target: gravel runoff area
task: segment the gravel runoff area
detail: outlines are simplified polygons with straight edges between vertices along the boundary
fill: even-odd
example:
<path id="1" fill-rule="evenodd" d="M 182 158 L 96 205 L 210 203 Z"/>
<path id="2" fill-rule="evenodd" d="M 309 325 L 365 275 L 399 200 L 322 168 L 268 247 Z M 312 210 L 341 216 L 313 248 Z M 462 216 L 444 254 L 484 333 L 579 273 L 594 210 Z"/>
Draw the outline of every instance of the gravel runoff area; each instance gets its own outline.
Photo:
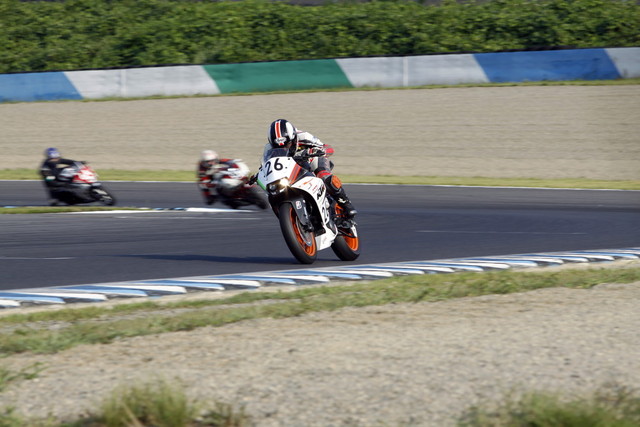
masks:
<path id="1" fill-rule="evenodd" d="M 247 321 L 223 327 L 120 340 L 110 345 L 81 346 L 53 355 L 20 354 L 1 359 L 0 365 L 13 371 L 41 362 L 45 368 L 35 379 L 15 382 L 0 394 L 0 406 L 11 405 L 27 416 L 78 417 L 92 409 L 117 386 L 160 378 L 180 381 L 192 398 L 243 405 L 259 426 L 452 425 L 461 411 L 473 404 L 502 398 L 506 393 L 537 390 L 584 393 L 610 382 L 633 386 L 640 384 L 640 283 L 624 285 L 605 284 L 589 290 L 549 289 L 520 294 L 487 296 L 432 303 L 400 304 L 310 314 L 294 318 Z M 640 86 L 603 86 L 599 87 L 509 87 L 243 96 L 116 102 L 69 102 L 0 104 L 3 167 L 36 167 L 45 146 L 58 146 L 66 156 L 90 160 L 96 168 L 151 169 L 183 169 L 194 164 L 201 149 L 211 147 L 230 157 L 258 158 L 267 126 L 271 119 L 284 116 L 336 146 L 338 173 L 369 174 L 619 179 L 639 179 Z"/>
<path id="2" fill-rule="evenodd" d="M 0 396 L 2 404 L 15 406 L 21 413 L 39 417 L 51 416 L 57 419 L 82 416 L 93 409 L 118 386 L 146 383 L 155 379 L 166 379 L 184 385 L 190 397 L 207 403 L 217 401 L 242 406 L 258 426 L 363 426 L 386 425 L 453 426 L 463 410 L 471 405 L 502 400 L 506 395 L 537 391 L 583 394 L 600 388 L 609 382 L 636 388 L 640 381 L 640 283 L 628 284 L 603 284 L 588 290 L 553 288 L 524 293 L 463 298 L 450 301 L 341 309 L 333 312 L 308 314 L 293 318 L 252 320 L 217 328 L 207 327 L 191 331 L 124 339 L 108 345 L 84 345 L 53 355 L 19 354 L 2 359 L 1 365 L 12 370 L 24 369 L 40 362 L 45 369 L 34 379 L 12 383 Z M 640 266 L 640 261 L 606 263 L 602 267 Z"/>
<path id="3" fill-rule="evenodd" d="M 188 170 L 194 168 L 201 149 L 214 148 L 223 156 L 245 159 L 251 168 L 257 168 L 269 123 L 276 118 L 286 118 L 302 129 L 310 131 L 335 148 L 336 173 L 344 174 L 535 178 L 640 179 L 640 85 L 606 86 L 481 87 L 411 90 L 356 91 L 95 102 L 61 102 L 0 104 L 0 168 L 37 168 L 46 147 L 55 146 L 67 157 L 90 161 L 98 171 L 108 168 L 131 169 Z"/>

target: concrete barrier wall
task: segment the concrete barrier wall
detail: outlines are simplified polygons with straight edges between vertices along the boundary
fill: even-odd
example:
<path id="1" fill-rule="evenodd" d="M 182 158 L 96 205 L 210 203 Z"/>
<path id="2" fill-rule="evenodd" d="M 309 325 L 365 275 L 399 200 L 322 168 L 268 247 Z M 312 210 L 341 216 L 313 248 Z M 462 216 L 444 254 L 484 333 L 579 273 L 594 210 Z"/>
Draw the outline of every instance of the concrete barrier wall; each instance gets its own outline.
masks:
<path id="1" fill-rule="evenodd" d="M 640 47 L 625 48 L 591 49 L 520 52 L 333 59 L 229 64 L 155 67 L 77 71 L 10 74 L 0 74 L 0 102 L 25 101 L 67 100 L 163 96 L 211 95 L 216 94 L 355 87 L 402 87 L 426 85 L 504 82 L 586 80 L 603 80 L 640 77 Z"/>

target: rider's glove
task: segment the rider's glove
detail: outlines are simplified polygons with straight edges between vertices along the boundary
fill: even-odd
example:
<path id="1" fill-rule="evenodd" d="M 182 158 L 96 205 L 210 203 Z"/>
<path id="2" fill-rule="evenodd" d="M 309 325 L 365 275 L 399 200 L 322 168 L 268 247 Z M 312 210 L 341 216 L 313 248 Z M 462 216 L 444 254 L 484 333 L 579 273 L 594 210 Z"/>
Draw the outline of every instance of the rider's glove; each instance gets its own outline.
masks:
<path id="1" fill-rule="evenodd" d="M 255 184 L 257 180 L 257 174 L 255 174 L 251 176 L 248 181 L 248 184 L 251 185 Z"/>
<path id="2" fill-rule="evenodd" d="M 300 143 L 301 144 L 308 147 L 320 148 L 324 146 L 324 143 L 318 138 L 307 132 L 302 132 L 297 135 Z"/>
<path id="3" fill-rule="evenodd" d="M 317 147 L 319 148 L 310 149 L 310 151 L 313 155 L 314 156 L 322 156 L 326 154 L 325 150 L 323 148 Z"/>

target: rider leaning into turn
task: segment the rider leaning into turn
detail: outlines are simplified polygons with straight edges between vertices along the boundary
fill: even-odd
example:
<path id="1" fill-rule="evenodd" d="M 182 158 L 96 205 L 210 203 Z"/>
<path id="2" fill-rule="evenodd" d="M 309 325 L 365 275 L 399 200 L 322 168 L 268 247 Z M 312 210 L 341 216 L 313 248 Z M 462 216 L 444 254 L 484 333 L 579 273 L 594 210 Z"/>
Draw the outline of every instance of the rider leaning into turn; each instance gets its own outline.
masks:
<path id="1" fill-rule="evenodd" d="M 268 142 L 265 147 L 264 153 L 275 148 L 288 148 L 290 156 L 298 158 L 297 162 L 303 167 L 311 171 L 324 181 L 328 192 L 343 209 L 347 217 L 352 218 L 358 213 L 347 196 L 339 178 L 330 172 L 333 167 L 326 154 L 332 154 L 333 149 L 325 144 L 318 138 L 310 133 L 296 129 L 293 124 L 284 119 L 278 119 L 271 123 L 268 132 Z M 307 154 L 320 154 L 319 156 L 308 158 Z"/>
<path id="2" fill-rule="evenodd" d="M 198 184 L 205 202 L 208 206 L 216 202 L 217 197 L 214 193 L 222 172 L 228 169 L 235 168 L 240 168 L 233 159 L 219 158 L 218 154 L 212 150 L 204 150 L 201 154 L 201 159 L 198 164 L 197 171 Z"/>
<path id="3" fill-rule="evenodd" d="M 59 178 L 60 173 L 63 169 L 73 165 L 75 161 L 70 159 L 62 158 L 59 151 L 55 148 L 49 148 L 45 150 L 45 159 L 40 168 L 40 172 L 51 199 L 50 203 L 53 205 L 58 203 L 56 195 L 69 184 L 68 182 Z"/>

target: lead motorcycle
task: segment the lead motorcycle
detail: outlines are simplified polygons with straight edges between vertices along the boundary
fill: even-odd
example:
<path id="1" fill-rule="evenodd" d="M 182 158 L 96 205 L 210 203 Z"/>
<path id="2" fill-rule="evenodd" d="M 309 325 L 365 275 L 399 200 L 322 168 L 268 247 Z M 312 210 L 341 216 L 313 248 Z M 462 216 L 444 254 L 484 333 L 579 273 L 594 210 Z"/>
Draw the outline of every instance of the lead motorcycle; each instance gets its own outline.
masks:
<path id="1" fill-rule="evenodd" d="M 104 187 L 102 183 L 98 181 L 98 174 L 88 165 L 84 162 L 74 162 L 74 164 L 63 169 L 59 174 L 57 179 L 66 185 L 56 188 L 53 196 L 59 201 L 71 205 L 87 203 L 99 202 L 107 206 L 115 205 L 116 200 L 112 193 Z"/>
<path id="2" fill-rule="evenodd" d="M 360 254 L 359 238 L 355 222 L 345 216 L 341 207 L 328 194 L 323 180 L 299 165 L 296 160 L 308 160 L 312 155 L 302 159 L 290 157 L 286 148 L 270 150 L 263 160 L 255 180 L 267 194 L 272 210 L 278 218 L 282 233 L 289 250 L 300 263 L 311 264 L 316 260 L 318 251 L 330 247 L 341 260 L 352 261 L 358 258 Z"/>

